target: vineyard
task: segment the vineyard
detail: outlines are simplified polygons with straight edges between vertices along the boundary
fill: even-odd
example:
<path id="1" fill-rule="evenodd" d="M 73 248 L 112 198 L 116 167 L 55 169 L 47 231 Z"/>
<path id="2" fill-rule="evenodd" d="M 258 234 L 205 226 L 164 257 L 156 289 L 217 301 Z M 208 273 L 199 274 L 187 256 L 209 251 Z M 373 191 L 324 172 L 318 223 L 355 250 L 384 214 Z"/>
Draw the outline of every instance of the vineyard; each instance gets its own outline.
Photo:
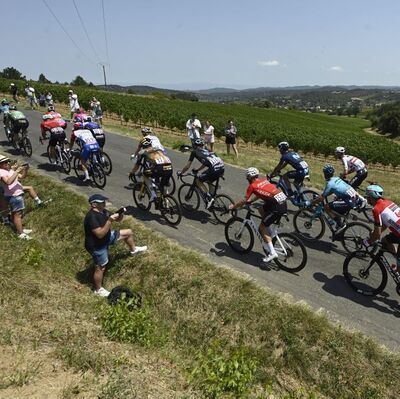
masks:
<path id="1" fill-rule="evenodd" d="M 385 138 L 368 134 L 362 130 L 370 125 L 368 121 L 354 118 L 335 117 L 296 111 L 272 109 L 260 109 L 243 105 L 229 105 L 201 102 L 194 102 L 114 93 L 79 87 L 75 87 L 81 106 L 87 107 L 92 97 L 96 96 L 101 102 L 103 111 L 116 114 L 126 121 L 154 126 L 160 126 L 174 129 L 183 130 L 187 120 L 192 113 L 196 112 L 201 121 L 209 120 L 214 125 L 217 136 L 221 136 L 229 119 L 233 119 L 238 129 L 239 137 L 245 141 L 274 146 L 279 142 L 284 140 L 289 141 L 293 148 L 308 153 L 332 155 L 334 148 L 339 145 L 347 147 L 348 153 L 358 156 L 368 163 L 377 163 L 396 166 L 400 165 L 400 146 L 394 144 Z M 51 91 L 55 100 L 67 103 L 69 86 L 39 84 L 33 83 L 37 93 Z M 0 79 L 0 92 L 7 92 L 11 81 Z M 16 82 L 22 94 L 24 82 Z"/>

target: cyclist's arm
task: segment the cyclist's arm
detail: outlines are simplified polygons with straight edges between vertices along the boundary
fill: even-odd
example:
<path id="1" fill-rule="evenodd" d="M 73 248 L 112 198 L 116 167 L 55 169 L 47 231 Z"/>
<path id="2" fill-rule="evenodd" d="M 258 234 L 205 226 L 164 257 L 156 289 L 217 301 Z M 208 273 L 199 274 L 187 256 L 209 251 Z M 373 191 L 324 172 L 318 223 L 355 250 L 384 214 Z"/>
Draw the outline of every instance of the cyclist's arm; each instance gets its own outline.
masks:
<path id="1" fill-rule="evenodd" d="M 380 239 L 380 238 L 385 227 L 382 228 L 382 226 L 375 226 L 373 231 L 371 232 L 370 237 L 370 242 L 372 243 Z"/>
<path id="2" fill-rule="evenodd" d="M 202 169 L 206 168 L 206 165 L 202 164 L 197 170 L 197 172 L 201 171 Z"/>
<path id="3" fill-rule="evenodd" d="M 182 175 L 183 174 L 191 167 L 192 161 L 188 161 L 186 165 L 185 165 L 181 171 Z"/>
<path id="4" fill-rule="evenodd" d="M 287 163 L 287 162 L 283 161 L 285 162 L 279 162 L 277 166 L 274 169 L 271 174 L 271 177 L 273 177 L 277 175 L 282 169 L 286 167 Z"/>

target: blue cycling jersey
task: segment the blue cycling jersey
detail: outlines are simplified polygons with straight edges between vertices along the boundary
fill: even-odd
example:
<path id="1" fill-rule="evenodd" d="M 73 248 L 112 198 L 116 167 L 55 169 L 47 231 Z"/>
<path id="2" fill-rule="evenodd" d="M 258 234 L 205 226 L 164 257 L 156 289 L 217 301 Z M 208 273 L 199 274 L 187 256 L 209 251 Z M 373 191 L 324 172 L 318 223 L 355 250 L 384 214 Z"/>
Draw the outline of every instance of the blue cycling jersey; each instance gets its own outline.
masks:
<path id="1" fill-rule="evenodd" d="M 3 112 L 5 114 L 9 112 L 9 106 L 8 104 L 6 105 L 1 105 L 0 108 L 0 113 Z"/>
<path id="2" fill-rule="evenodd" d="M 286 153 L 281 156 L 280 163 L 286 163 L 292 166 L 294 169 L 299 170 L 303 170 L 308 168 L 308 164 L 304 160 L 299 154 L 293 151 L 287 151 Z"/>
<path id="3" fill-rule="evenodd" d="M 355 198 L 357 195 L 356 191 L 348 184 L 339 177 L 334 176 L 329 179 L 323 192 L 322 195 L 325 198 L 332 194 L 336 196 L 338 200 L 349 200 Z"/>

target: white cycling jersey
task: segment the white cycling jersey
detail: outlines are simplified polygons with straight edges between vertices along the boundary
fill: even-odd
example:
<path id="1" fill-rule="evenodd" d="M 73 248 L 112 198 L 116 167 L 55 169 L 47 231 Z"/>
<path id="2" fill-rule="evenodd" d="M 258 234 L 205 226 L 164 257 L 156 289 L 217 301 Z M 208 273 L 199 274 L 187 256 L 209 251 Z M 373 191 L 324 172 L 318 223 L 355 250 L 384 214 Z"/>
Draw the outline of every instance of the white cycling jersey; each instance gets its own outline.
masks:
<path id="1" fill-rule="evenodd" d="M 154 135 L 147 135 L 144 137 L 150 140 L 151 140 L 153 150 L 159 150 L 164 152 L 165 151 L 164 147 L 161 143 L 158 137 Z"/>
<path id="2" fill-rule="evenodd" d="M 342 161 L 344 168 L 344 170 L 346 174 L 359 171 L 365 169 L 365 165 L 363 161 L 356 157 L 349 155 L 345 155 L 342 157 Z"/>
<path id="3" fill-rule="evenodd" d="M 93 135 L 91 131 L 87 129 L 80 129 L 74 131 L 74 136 L 83 144 L 81 145 L 92 144 L 96 144 L 97 142 Z"/>

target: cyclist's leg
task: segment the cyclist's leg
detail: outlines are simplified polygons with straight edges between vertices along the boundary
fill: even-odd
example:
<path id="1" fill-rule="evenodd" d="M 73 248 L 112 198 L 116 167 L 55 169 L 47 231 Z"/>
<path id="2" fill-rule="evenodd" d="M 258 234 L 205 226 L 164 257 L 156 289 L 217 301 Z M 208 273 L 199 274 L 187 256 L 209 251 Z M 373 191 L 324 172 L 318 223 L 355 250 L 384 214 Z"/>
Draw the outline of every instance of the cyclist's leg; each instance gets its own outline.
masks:
<path id="1" fill-rule="evenodd" d="M 143 171 L 143 176 L 144 182 L 146 185 L 150 193 L 150 201 L 154 201 L 154 200 L 156 197 L 155 186 L 154 188 L 153 178 L 156 178 L 157 176 L 157 172 L 151 169 L 148 169 Z"/>
<path id="2" fill-rule="evenodd" d="M 87 161 L 92 151 L 89 144 L 85 144 L 82 149 L 80 155 L 80 160 L 82 168 L 83 171 L 85 175 L 85 179 L 83 180 L 90 180 L 89 174 L 87 166 Z"/>
<path id="3" fill-rule="evenodd" d="M 160 189 L 163 194 L 165 193 L 165 187 L 168 186 L 169 182 L 173 172 L 172 171 L 172 166 L 170 163 L 169 165 L 165 165 L 161 166 L 160 180 L 159 185 Z"/>
<path id="4" fill-rule="evenodd" d="M 208 182 L 206 183 L 211 182 L 211 178 L 212 178 L 210 171 L 210 169 L 207 169 L 206 172 L 202 173 L 200 176 L 197 176 L 195 181 L 198 188 L 204 193 L 206 197 L 209 197 L 210 196 L 208 187 L 203 183 Z"/>
<path id="5" fill-rule="evenodd" d="M 325 210 L 331 219 L 335 221 L 338 227 L 342 227 L 342 218 L 351 208 L 346 201 L 339 200 L 335 200 L 325 204 L 324 205 Z"/>
<path id="6" fill-rule="evenodd" d="M 355 189 L 357 189 L 367 177 L 368 176 L 368 172 L 367 169 L 364 169 L 356 173 L 356 175 L 350 180 L 349 185 L 353 187 Z"/>
<path id="7" fill-rule="evenodd" d="M 56 159 L 57 155 L 56 154 L 55 147 L 58 141 L 58 138 L 56 133 L 51 133 L 50 135 L 49 144 L 49 148 L 50 154 L 53 159 Z"/>

